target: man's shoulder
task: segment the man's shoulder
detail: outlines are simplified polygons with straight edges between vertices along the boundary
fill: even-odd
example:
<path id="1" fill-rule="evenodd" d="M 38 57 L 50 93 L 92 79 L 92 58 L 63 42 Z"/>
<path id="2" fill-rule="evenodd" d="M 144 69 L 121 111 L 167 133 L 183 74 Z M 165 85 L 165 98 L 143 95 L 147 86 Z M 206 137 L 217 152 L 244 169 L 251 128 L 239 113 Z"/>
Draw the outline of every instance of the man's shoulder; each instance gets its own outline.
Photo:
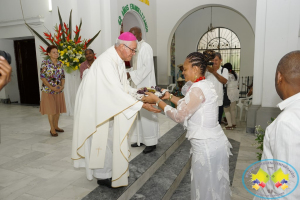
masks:
<path id="1" fill-rule="evenodd" d="M 280 122 L 292 123 L 297 122 L 297 123 L 300 127 L 300 106 L 299 104 L 294 106 L 293 106 L 289 108 L 284 109 L 280 114 L 278 117 L 277 117 Z"/>
<path id="2" fill-rule="evenodd" d="M 151 49 L 152 51 L 152 47 L 150 46 L 151 45 L 146 42 L 144 40 L 141 46 L 141 50 L 144 49 Z"/>

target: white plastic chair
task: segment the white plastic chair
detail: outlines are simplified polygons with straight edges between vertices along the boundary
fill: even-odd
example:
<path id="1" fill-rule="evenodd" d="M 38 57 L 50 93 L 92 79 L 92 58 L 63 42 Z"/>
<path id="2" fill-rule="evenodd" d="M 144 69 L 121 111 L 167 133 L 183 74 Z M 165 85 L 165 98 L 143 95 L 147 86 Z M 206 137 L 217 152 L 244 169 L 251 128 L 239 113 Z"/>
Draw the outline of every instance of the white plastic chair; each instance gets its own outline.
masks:
<path id="1" fill-rule="evenodd" d="M 176 85 L 177 84 L 170 84 L 167 88 L 169 92 L 172 92 Z"/>
<path id="2" fill-rule="evenodd" d="M 249 106 L 252 104 L 252 96 L 244 98 L 240 98 L 237 104 L 238 109 L 239 107 L 240 114 L 240 118 L 239 118 L 241 122 L 241 120 L 242 115 L 244 108 L 246 112 L 247 111 L 248 111 Z M 247 116 L 245 113 L 245 119 L 246 121 L 246 116 Z"/>

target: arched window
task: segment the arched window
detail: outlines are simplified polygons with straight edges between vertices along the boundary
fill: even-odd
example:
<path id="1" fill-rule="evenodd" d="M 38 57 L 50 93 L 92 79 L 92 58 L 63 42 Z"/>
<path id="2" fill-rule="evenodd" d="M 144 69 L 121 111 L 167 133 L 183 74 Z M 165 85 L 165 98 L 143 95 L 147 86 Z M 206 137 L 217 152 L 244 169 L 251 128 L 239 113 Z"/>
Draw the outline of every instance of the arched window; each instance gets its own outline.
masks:
<path id="1" fill-rule="evenodd" d="M 240 42 L 236 34 L 232 31 L 226 28 L 222 28 L 218 27 L 220 28 L 215 28 L 205 33 L 201 38 L 198 44 L 197 51 L 203 53 L 206 49 L 211 49 L 221 53 L 223 61 L 223 64 L 230 62 L 232 65 L 234 70 L 238 72 L 240 71 L 240 53 L 241 47 Z"/>

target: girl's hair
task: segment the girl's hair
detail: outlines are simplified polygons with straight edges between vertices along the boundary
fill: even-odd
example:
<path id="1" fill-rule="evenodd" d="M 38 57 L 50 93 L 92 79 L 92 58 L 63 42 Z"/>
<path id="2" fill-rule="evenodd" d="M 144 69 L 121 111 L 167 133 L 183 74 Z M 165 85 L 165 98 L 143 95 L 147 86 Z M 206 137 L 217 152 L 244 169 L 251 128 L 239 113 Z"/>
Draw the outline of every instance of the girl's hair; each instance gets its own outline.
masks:
<path id="1" fill-rule="evenodd" d="M 94 55 L 94 51 L 91 49 L 86 49 L 85 52 L 86 54 L 86 51 L 90 50 Z"/>
<path id="2" fill-rule="evenodd" d="M 203 76 L 204 74 L 207 66 L 210 60 L 214 59 L 215 55 L 215 52 L 212 50 L 207 50 L 203 52 L 203 54 L 199 52 L 193 52 L 189 54 L 186 58 L 188 59 L 191 64 L 192 62 L 192 67 L 196 66 L 199 67 L 202 74 Z"/>
<path id="3" fill-rule="evenodd" d="M 48 54 L 49 53 L 50 53 L 52 49 L 55 49 L 53 48 L 58 49 L 56 45 L 51 45 L 49 46 L 48 46 L 46 50 Z"/>
<path id="4" fill-rule="evenodd" d="M 236 80 L 237 80 L 237 76 L 236 72 L 232 69 L 232 67 L 231 63 L 226 63 L 226 65 L 225 63 L 223 67 L 227 69 L 228 69 L 228 71 L 232 73 L 234 75 L 235 79 Z"/>

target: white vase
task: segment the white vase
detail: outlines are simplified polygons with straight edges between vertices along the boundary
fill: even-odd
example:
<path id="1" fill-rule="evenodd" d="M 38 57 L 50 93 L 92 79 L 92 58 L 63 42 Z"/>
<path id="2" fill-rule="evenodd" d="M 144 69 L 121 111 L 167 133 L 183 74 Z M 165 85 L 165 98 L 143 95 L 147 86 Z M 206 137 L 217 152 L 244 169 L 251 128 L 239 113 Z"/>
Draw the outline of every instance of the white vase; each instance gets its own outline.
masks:
<path id="1" fill-rule="evenodd" d="M 64 115 L 71 116 L 75 115 L 74 114 L 75 101 L 77 92 L 78 89 L 81 81 L 80 76 L 80 72 L 81 71 L 77 70 L 71 73 L 67 73 L 65 70 L 65 83 L 64 92 L 66 107 L 67 113 L 64 113 Z"/>

